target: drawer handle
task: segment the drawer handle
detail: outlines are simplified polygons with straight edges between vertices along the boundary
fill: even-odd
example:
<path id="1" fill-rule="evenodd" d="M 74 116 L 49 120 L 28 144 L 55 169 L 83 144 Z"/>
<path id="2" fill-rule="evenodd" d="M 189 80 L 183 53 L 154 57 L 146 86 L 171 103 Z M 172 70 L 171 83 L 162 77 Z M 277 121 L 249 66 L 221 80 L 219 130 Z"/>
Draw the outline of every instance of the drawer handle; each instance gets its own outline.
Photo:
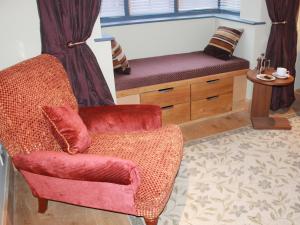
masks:
<path id="1" fill-rule="evenodd" d="M 207 97 L 206 99 L 209 101 L 211 101 L 216 99 L 220 96 L 217 95 L 215 96 Z"/>
<path id="2" fill-rule="evenodd" d="M 160 108 L 163 110 L 168 110 L 174 108 L 174 105 L 169 105 L 171 106 L 166 106 Z"/>
<path id="3" fill-rule="evenodd" d="M 174 89 L 174 87 L 170 87 L 172 88 L 167 88 L 158 90 L 158 91 L 163 93 L 173 91 Z"/>
<path id="4" fill-rule="evenodd" d="M 214 80 L 205 81 L 209 84 L 213 84 L 216 83 L 220 81 L 220 79 L 216 79 Z"/>

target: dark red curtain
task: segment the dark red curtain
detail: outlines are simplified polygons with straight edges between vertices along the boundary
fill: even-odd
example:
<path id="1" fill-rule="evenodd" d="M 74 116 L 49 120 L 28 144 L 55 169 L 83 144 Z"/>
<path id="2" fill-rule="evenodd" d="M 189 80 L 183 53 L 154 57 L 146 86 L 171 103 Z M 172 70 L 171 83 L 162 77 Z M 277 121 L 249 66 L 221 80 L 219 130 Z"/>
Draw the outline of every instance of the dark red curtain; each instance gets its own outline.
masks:
<path id="1" fill-rule="evenodd" d="M 111 94 L 95 56 L 89 47 L 85 42 L 90 36 L 100 10 L 101 0 L 37 0 L 41 26 L 42 52 L 56 56 L 63 64 L 67 72 L 75 95 L 80 106 L 89 106 L 114 104 Z"/>
<path id="2" fill-rule="evenodd" d="M 269 15 L 272 22 L 272 26 L 270 35 L 267 47 L 266 56 L 269 59 L 271 59 L 272 64 L 275 68 L 280 67 L 286 67 L 294 77 L 296 74 L 295 66 L 297 55 L 297 25 L 299 6 L 299 0 L 266 0 Z M 281 108 L 289 107 L 295 100 L 294 91 L 294 84 L 284 87 L 273 87 L 271 105 L 271 110 L 277 110 Z"/>

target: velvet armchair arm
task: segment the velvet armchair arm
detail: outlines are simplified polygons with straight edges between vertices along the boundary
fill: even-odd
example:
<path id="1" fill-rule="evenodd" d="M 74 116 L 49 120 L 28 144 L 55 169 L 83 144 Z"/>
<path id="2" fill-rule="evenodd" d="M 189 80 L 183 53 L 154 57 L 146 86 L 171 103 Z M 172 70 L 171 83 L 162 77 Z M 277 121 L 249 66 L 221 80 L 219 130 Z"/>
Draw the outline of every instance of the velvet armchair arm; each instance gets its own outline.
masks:
<path id="1" fill-rule="evenodd" d="M 144 130 L 151 130 L 156 129 L 161 127 L 161 110 L 159 106 L 151 105 L 114 105 L 112 106 L 107 106 L 87 107 L 79 109 L 79 114 L 85 124 L 90 132 L 94 133 L 109 132 L 126 132 Z"/>
<path id="2" fill-rule="evenodd" d="M 134 191 L 136 191 L 140 183 L 140 178 L 138 170 L 136 166 L 132 161 L 111 157 L 105 157 L 97 155 L 87 154 L 81 154 L 71 155 L 64 152 L 40 151 L 37 152 L 33 152 L 29 154 L 18 154 L 13 157 L 13 162 L 17 169 L 35 174 L 63 179 L 110 183 L 122 185 L 131 185 Z"/>

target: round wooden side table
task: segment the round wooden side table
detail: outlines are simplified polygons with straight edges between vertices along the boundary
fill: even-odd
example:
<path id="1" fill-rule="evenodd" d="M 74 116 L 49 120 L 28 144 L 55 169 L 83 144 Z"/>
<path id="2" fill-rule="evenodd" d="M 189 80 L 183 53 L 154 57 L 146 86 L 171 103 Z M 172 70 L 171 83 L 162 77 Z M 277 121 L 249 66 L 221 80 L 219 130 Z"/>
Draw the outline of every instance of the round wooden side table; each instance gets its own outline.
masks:
<path id="1" fill-rule="evenodd" d="M 253 82 L 254 84 L 252 100 L 251 113 L 251 121 L 254 129 L 283 129 L 287 130 L 292 129 L 288 119 L 279 117 L 269 117 L 269 111 L 271 100 L 272 90 L 272 86 L 285 86 L 290 84 L 294 81 L 294 77 L 290 75 L 287 79 L 276 79 L 272 81 L 265 81 L 261 80 L 256 77 L 257 73 L 256 70 L 249 70 L 247 73 L 247 78 Z M 263 73 L 272 75 L 273 72 L 276 72 L 272 69 L 266 71 Z"/>

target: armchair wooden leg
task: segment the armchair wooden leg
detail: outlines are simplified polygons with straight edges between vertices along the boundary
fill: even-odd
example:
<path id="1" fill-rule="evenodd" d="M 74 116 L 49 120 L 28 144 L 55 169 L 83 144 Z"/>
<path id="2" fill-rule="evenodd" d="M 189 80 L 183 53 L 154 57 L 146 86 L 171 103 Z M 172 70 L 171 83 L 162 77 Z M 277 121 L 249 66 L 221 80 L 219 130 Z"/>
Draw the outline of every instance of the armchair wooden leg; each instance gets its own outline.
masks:
<path id="1" fill-rule="evenodd" d="M 157 225 L 158 221 L 158 218 L 152 219 L 148 219 L 144 218 L 146 225 Z"/>
<path id="2" fill-rule="evenodd" d="M 38 199 L 38 212 L 41 213 L 45 213 L 47 209 L 48 205 L 48 201 L 47 199 L 39 198 Z"/>

